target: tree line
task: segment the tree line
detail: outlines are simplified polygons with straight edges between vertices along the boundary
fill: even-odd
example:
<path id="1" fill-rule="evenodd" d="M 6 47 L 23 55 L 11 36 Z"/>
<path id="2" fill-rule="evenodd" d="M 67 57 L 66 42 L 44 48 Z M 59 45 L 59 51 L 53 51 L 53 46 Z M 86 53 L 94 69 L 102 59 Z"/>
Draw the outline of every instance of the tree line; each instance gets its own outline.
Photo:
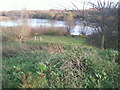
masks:
<path id="1" fill-rule="evenodd" d="M 75 19 L 76 18 L 78 17 L 78 11 L 70 10 L 58 10 L 54 9 L 56 10 L 52 9 L 50 10 L 26 10 L 26 11 L 28 14 L 29 18 L 36 19 L 46 19 L 61 20 L 65 20 L 66 16 L 68 18 L 72 18 L 71 17 Z M 11 17 L 9 18 L 13 19 L 19 19 L 22 15 L 22 11 L 25 10 L 24 8 L 23 10 L 19 10 L 5 11 L 0 12 L 1 14 L 1 16 Z M 72 14 L 72 15 L 69 14 L 73 13 Z"/>

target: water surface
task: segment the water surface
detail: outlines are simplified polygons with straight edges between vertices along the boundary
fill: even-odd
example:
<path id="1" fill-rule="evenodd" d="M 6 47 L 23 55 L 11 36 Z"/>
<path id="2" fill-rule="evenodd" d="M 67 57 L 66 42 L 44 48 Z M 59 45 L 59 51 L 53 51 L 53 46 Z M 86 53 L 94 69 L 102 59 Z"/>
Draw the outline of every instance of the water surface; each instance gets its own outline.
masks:
<path id="1" fill-rule="evenodd" d="M 25 21 L 23 22 L 27 22 L 29 26 L 35 28 L 33 27 L 38 27 L 42 26 L 49 27 L 53 26 L 56 27 L 65 27 L 66 28 L 67 27 L 66 22 L 66 21 L 53 20 L 43 19 L 28 19 Z M 85 31 L 87 35 L 89 35 L 93 32 L 93 28 L 91 27 L 85 26 L 81 23 L 76 23 L 76 24 L 71 31 L 72 31 L 71 34 L 74 35 L 79 35 L 84 29 L 84 33 Z M 5 21 L 0 21 L 0 26 L 8 27 L 19 26 L 17 25 L 22 25 L 22 22 L 24 21 L 18 20 L 9 20 Z"/>

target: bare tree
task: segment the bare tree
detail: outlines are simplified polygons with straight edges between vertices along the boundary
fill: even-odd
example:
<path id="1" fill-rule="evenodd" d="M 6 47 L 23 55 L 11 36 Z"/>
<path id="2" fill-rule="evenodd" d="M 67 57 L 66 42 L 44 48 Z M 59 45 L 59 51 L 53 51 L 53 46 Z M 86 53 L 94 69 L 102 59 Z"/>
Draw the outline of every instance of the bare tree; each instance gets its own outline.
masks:
<path id="1" fill-rule="evenodd" d="M 105 1 L 100 0 L 96 0 L 96 2 L 94 2 L 90 1 L 85 3 L 84 1 L 83 10 L 81 14 L 83 16 L 83 20 L 87 21 L 84 24 L 85 26 L 88 25 L 94 28 L 95 32 L 101 35 L 101 48 L 104 49 L 105 47 L 106 37 L 110 37 L 109 38 L 116 35 L 117 37 L 118 31 L 118 6 L 119 2 L 116 0 L 103 0 Z M 85 4 L 88 5 L 90 5 L 92 8 L 88 10 L 85 10 Z M 76 5 L 73 2 L 72 4 L 78 9 Z"/>
<path id="2" fill-rule="evenodd" d="M 101 34 L 101 48 L 104 49 L 105 47 L 105 42 L 106 36 L 111 35 L 113 35 L 113 33 L 117 35 L 118 31 L 117 33 L 117 26 L 118 22 L 117 19 L 118 15 L 117 11 L 118 5 L 118 1 L 116 4 L 115 1 L 113 1 L 107 0 L 109 1 L 104 0 L 104 2 L 100 1 L 102 0 L 97 0 L 97 1 L 96 3 L 88 2 L 91 6 L 92 4 L 92 8 L 93 12 L 92 10 L 89 14 L 86 14 L 86 21 L 90 23 L 93 28 L 94 26 L 94 30 L 98 33 Z"/>
<path id="3" fill-rule="evenodd" d="M 73 16 L 71 12 L 66 12 L 68 13 L 64 13 L 64 20 L 66 21 L 65 25 L 66 23 L 66 27 L 67 29 L 68 35 L 70 35 L 75 25 L 75 23 L 73 19 Z"/>
<path id="4" fill-rule="evenodd" d="M 84 0 L 83 3 L 83 8 L 82 12 L 80 11 L 78 7 L 75 3 L 76 2 L 71 2 L 72 5 L 80 12 L 80 16 L 82 16 L 82 19 L 79 20 L 83 20 L 87 22 L 83 23 L 85 27 L 87 25 L 93 27 L 95 32 L 101 35 L 101 48 L 104 49 L 105 47 L 105 43 L 107 43 L 106 40 L 107 42 L 107 38 L 105 37 L 109 37 L 109 39 L 113 37 L 111 36 L 116 36 L 117 38 L 118 30 L 118 7 L 119 1 L 117 0 L 96 0 L 96 2 L 95 2 L 88 0 Z M 89 6 L 93 8 L 87 10 L 85 6 Z M 77 1 L 81 2 L 80 0 Z"/>
<path id="5" fill-rule="evenodd" d="M 20 32 L 20 39 L 29 37 L 31 32 L 29 31 L 31 31 L 28 25 L 28 23 L 27 19 L 29 19 L 29 15 L 26 9 L 22 9 L 21 12 L 21 18 L 20 16 L 21 23 L 22 25 L 20 29 L 21 29 Z"/>

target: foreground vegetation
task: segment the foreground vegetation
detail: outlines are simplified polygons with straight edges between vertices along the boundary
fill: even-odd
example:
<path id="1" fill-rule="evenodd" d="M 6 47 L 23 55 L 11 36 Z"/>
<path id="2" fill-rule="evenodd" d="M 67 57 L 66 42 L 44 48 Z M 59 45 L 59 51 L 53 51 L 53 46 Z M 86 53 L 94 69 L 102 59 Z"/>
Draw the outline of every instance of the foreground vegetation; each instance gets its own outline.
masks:
<path id="1" fill-rule="evenodd" d="M 120 62 L 118 53 L 117 49 L 118 41 L 117 43 L 118 38 L 117 17 L 117 8 L 113 9 L 113 7 L 118 5 L 110 2 L 106 3 L 103 3 L 99 0 L 97 0 L 97 5 L 91 3 L 93 10 L 89 12 L 83 11 L 83 17 L 76 14 L 74 15 L 70 12 L 65 12 L 57 14 L 50 16 L 46 14 L 34 13 L 32 18 L 42 18 L 62 20 L 67 20 L 67 29 L 61 28 L 56 28 L 52 27 L 45 30 L 42 28 L 34 30 L 27 25 L 27 22 L 23 22 L 31 15 L 25 10 L 23 10 L 24 14 L 18 17 L 22 17 L 23 23 L 21 26 L 9 28 L 2 28 L 3 34 L 2 42 L 3 40 L 3 51 L 2 55 L 3 59 L 3 63 L 2 67 L 3 71 L 3 84 L 2 84 L 4 88 L 15 88 L 13 87 L 20 88 L 120 88 Z M 88 22 L 83 22 L 84 26 L 90 26 L 94 28 L 96 32 L 90 36 L 86 36 L 83 28 L 83 32 L 82 36 L 71 36 L 70 31 L 74 24 L 72 22 L 76 19 L 82 19 Z M 87 44 L 87 43 L 99 47 L 99 48 L 94 47 Z M 4 12 L 2 16 L 7 16 Z M 114 22 L 114 26 L 113 23 L 111 23 Z"/>
<path id="2" fill-rule="evenodd" d="M 7 41 L 3 41 L 3 66 L 2 64 L 3 70 L 3 84 L 2 84 L 4 88 L 56 88 L 116 88 L 120 87 L 119 83 L 120 83 L 119 79 L 120 73 L 119 69 L 120 69 L 118 58 L 118 51 L 112 50 L 103 50 L 90 46 L 86 45 L 83 38 L 77 37 L 59 36 L 39 35 L 41 36 L 37 36 L 37 38 L 41 37 L 42 41 L 31 39 L 24 41 L 21 44 L 17 41 L 10 41 L 12 42 Z"/>

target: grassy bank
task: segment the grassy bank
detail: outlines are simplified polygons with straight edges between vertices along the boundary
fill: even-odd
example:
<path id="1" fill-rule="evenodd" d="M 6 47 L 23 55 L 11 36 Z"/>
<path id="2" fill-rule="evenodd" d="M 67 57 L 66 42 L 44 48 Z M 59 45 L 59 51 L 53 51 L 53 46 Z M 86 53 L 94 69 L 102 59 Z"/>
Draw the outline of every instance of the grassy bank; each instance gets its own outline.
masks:
<path id="1" fill-rule="evenodd" d="M 18 41 L 12 42 L 7 42 L 3 41 L 3 66 L 2 64 L 3 70 L 3 87 L 7 88 L 11 88 L 15 87 L 20 88 L 116 88 L 120 87 L 119 82 L 120 84 L 120 82 L 119 78 L 120 74 L 119 68 L 120 69 L 118 58 L 118 51 L 112 50 L 103 50 L 90 46 L 86 45 L 86 44 L 83 38 L 77 37 L 73 38 L 68 36 L 59 36 L 39 35 L 41 36 L 37 36 L 37 38 L 41 37 L 42 39 L 41 41 L 37 40 L 35 42 L 34 37 L 32 37 L 28 40 L 25 41 L 20 44 Z"/>

